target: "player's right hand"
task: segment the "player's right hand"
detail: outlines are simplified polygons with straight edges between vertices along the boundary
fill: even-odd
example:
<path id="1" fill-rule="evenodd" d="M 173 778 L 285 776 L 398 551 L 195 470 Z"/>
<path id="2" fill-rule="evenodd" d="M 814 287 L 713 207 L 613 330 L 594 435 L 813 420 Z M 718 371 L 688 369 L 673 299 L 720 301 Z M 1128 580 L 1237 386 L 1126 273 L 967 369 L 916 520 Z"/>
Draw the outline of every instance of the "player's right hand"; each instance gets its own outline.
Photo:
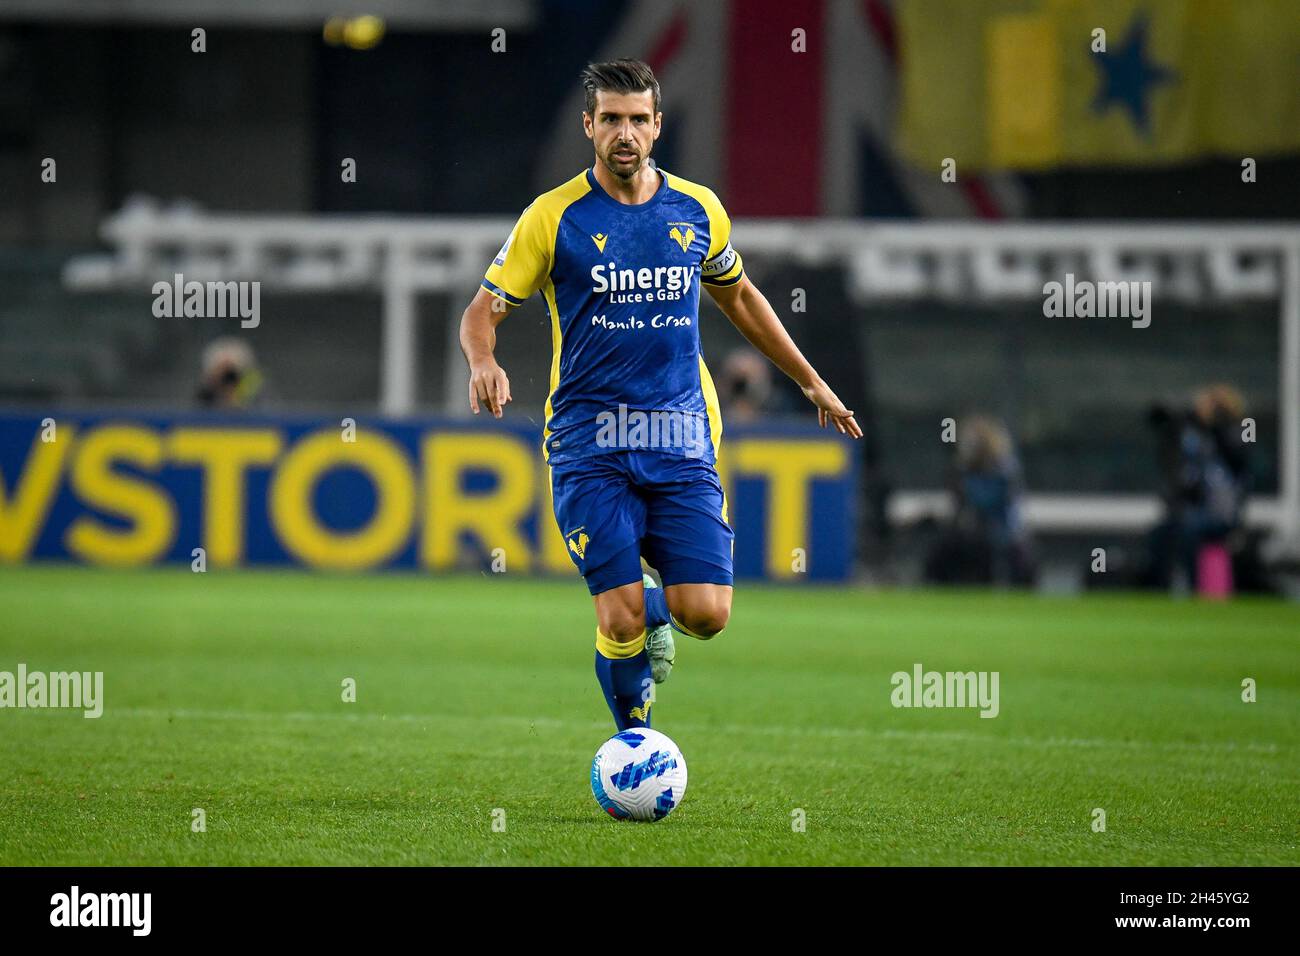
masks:
<path id="1" fill-rule="evenodd" d="M 480 401 L 487 407 L 497 419 L 502 417 L 504 405 L 511 401 L 509 381 L 505 372 L 496 362 L 490 365 L 471 368 L 469 387 L 469 401 L 472 412 L 477 415 L 480 411 Z"/>

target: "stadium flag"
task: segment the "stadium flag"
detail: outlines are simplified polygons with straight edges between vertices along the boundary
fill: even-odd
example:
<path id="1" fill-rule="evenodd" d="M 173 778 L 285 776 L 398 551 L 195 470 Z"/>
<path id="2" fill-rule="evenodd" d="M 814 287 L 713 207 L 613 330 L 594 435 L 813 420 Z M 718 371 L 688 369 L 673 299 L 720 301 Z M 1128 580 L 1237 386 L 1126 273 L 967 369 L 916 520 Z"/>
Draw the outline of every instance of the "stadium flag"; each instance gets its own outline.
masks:
<path id="1" fill-rule="evenodd" d="M 1042 169 L 1063 165 L 1165 165 L 1214 154 L 1241 158 L 1300 152 L 1300 20 L 1290 0 L 942 0 L 910 0 L 899 8 L 903 83 L 899 134 L 904 152 L 918 165 L 937 168 L 944 158 L 955 158 L 958 169 Z"/>

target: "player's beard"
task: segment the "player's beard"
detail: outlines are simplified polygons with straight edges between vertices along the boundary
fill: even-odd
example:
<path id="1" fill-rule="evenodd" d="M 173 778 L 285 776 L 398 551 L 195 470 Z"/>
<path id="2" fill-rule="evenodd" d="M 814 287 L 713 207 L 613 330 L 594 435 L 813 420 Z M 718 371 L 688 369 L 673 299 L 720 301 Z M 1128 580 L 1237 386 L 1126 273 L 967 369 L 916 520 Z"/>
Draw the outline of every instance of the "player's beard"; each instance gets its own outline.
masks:
<path id="1" fill-rule="evenodd" d="M 646 161 L 646 156 L 641 154 L 637 147 L 630 147 L 616 143 L 601 158 L 608 171 L 617 178 L 625 182 L 633 180 L 644 166 Z M 636 155 L 636 162 L 629 164 L 620 162 L 615 156 L 618 151 L 630 148 Z"/>

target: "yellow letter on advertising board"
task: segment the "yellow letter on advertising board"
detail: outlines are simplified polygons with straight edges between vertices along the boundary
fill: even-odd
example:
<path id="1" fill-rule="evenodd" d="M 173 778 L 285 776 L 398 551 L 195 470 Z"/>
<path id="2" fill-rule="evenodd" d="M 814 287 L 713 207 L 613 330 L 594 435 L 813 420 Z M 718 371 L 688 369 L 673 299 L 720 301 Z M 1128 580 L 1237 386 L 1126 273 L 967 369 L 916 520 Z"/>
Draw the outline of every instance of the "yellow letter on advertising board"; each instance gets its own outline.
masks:
<path id="1" fill-rule="evenodd" d="M 466 531 L 475 534 L 486 552 L 502 547 L 511 568 L 526 572 L 532 568 L 532 549 L 519 527 L 535 505 L 534 460 L 530 448 L 517 439 L 486 433 L 465 434 L 437 433 L 425 437 L 423 451 L 426 510 L 420 562 L 431 569 L 443 569 L 455 566 L 460 535 Z M 487 494 L 466 494 L 461 487 L 464 474 L 472 469 L 493 473 L 497 487 Z"/>
<path id="2" fill-rule="evenodd" d="M 771 578 L 788 579 L 797 576 L 791 567 L 790 556 L 795 547 L 811 551 L 809 517 L 813 478 L 843 475 L 849 461 L 845 445 L 835 441 L 790 441 L 755 439 L 732 439 L 728 459 L 733 478 L 752 473 L 766 478 L 768 484 L 765 564 L 767 573 Z"/>
<path id="3" fill-rule="evenodd" d="M 124 462 L 146 470 L 156 470 L 163 462 L 163 443 L 153 429 L 132 425 L 103 425 L 86 434 L 79 440 L 70 473 L 72 489 L 85 505 L 125 517 L 132 523 L 129 529 L 120 529 L 85 514 L 76 519 L 66 532 L 65 545 L 70 553 L 89 562 L 110 565 L 133 565 L 151 563 L 164 555 L 174 540 L 176 529 L 175 503 L 163 490 L 137 477 L 116 473 L 111 466 L 116 462 Z"/>
<path id="4" fill-rule="evenodd" d="M 39 428 L 34 436 L 24 469 L 15 480 L 12 501 L 5 501 L 6 480 L 0 473 L 0 561 L 17 562 L 27 558 L 37 539 L 57 493 L 64 462 L 74 437 L 71 425 L 63 425 L 57 441 L 42 442 Z"/>
<path id="5" fill-rule="evenodd" d="M 278 431 L 269 429 L 175 428 L 170 437 L 171 459 L 178 463 L 199 465 L 204 469 L 203 502 L 203 546 L 212 565 L 216 567 L 234 566 L 242 560 L 245 534 L 244 515 L 246 498 L 244 476 L 250 466 L 272 464 L 280 453 L 282 442 Z"/>
<path id="6" fill-rule="evenodd" d="M 355 442 L 341 442 L 337 430 L 322 430 L 300 440 L 284 458 L 274 474 L 269 491 L 271 522 L 285 548 L 310 567 L 344 570 L 358 570 L 373 567 L 393 558 L 410 537 L 415 511 L 415 487 L 408 459 L 399 444 L 377 431 L 358 431 Z M 313 510 L 312 497 L 316 484 L 329 470 L 346 466 L 365 472 L 375 489 L 376 507 L 367 525 L 355 531 L 339 532 L 322 524 Z"/>

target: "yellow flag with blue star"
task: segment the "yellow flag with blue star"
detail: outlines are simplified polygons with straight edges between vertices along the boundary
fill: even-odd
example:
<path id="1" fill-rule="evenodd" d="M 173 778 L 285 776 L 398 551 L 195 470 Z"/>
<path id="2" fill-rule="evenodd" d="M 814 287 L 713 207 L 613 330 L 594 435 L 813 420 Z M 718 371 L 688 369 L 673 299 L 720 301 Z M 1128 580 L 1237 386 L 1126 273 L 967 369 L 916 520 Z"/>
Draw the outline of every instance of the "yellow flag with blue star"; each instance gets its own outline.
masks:
<path id="1" fill-rule="evenodd" d="M 958 171 L 989 168 L 1031 170 L 1066 165 L 1162 165 L 1214 154 L 1238 158 L 1300 153 L 1300 12 L 1294 0 L 910 0 L 898 6 L 903 88 L 898 132 L 904 152 L 918 165 L 937 168 L 946 157 L 956 159 Z"/>

